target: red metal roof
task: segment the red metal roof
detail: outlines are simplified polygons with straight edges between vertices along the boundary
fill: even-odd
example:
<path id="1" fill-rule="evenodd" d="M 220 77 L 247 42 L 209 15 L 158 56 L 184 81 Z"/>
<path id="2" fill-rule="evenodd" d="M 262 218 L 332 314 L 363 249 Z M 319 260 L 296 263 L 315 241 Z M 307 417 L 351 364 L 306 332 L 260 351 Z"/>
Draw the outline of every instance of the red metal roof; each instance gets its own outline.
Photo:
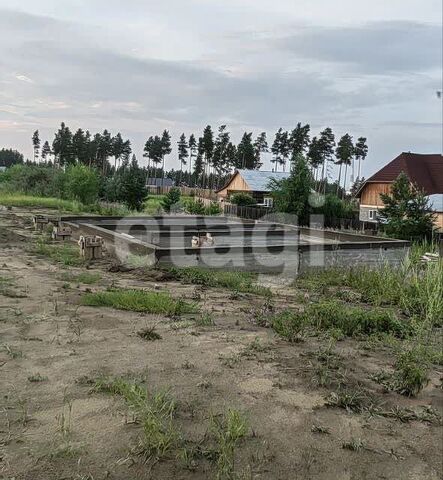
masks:
<path id="1" fill-rule="evenodd" d="M 392 183 L 398 176 L 402 172 L 406 173 L 411 181 L 428 195 L 437 194 L 443 194 L 443 156 L 440 154 L 420 154 L 403 152 L 397 157 L 369 178 L 362 186 L 357 194 L 359 196 L 364 187 L 368 183 Z"/>

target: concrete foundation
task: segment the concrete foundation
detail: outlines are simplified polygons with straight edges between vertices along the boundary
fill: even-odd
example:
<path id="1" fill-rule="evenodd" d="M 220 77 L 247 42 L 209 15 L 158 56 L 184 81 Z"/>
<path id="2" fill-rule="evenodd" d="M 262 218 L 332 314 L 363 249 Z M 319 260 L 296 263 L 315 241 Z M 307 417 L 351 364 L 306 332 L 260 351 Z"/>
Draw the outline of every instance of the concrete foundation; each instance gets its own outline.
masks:
<path id="1" fill-rule="evenodd" d="M 408 242 L 370 236 L 297 227 L 272 223 L 236 220 L 225 217 L 181 216 L 162 216 L 155 217 L 62 217 L 63 223 L 71 228 L 74 239 L 84 235 L 99 235 L 103 240 L 107 252 L 124 262 L 130 255 L 142 257 L 145 265 L 199 266 L 222 269 L 295 274 L 314 268 L 323 268 L 333 266 L 353 266 L 361 264 L 372 265 L 384 263 L 399 264 L 406 255 L 409 246 Z M 196 239 L 209 235 L 211 239 L 211 245 L 198 246 Z"/>

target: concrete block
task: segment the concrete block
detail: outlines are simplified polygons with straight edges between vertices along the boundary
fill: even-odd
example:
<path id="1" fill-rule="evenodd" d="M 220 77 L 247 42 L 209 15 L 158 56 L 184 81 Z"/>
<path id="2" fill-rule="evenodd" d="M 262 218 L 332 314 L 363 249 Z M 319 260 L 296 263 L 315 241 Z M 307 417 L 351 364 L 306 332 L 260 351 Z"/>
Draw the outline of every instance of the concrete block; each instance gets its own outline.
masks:
<path id="1" fill-rule="evenodd" d="M 93 235 L 91 236 L 80 236 L 78 243 L 80 247 L 80 252 L 81 256 L 87 260 L 92 260 L 101 259 L 103 256 L 103 252 L 104 242 L 102 237 Z"/>

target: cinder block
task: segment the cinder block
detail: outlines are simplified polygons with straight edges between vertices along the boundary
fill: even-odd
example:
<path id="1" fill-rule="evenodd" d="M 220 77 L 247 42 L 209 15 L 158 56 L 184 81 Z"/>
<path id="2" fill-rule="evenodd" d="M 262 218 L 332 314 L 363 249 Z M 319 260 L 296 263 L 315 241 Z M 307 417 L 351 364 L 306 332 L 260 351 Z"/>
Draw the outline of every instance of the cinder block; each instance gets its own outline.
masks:
<path id="1" fill-rule="evenodd" d="M 101 259 L 103 255 L 103 247 L 104 245 L 103 238 L 99 236 L 80 236 L 78 243 L 80 248 L 80 252 L 81 256 L 87 260 Z"/>

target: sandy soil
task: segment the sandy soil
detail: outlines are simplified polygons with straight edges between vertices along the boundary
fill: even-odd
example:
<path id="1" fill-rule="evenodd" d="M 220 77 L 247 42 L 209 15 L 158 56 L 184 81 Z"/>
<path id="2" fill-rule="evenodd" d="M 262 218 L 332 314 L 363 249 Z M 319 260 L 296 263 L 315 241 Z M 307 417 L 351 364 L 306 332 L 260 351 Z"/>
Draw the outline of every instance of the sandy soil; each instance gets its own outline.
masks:
<path id="1" fill-rule="evenodd" d="M 0 478 L 37 480 L 64 479 L 198 479 L 215 478 L 214 464 L 201 460 L 191 472 L 173 455 L 154 465 L 147 465 L 130 452 L 139 434 L 139 427 L 130 421 L 127 408 L 120 399 L 100 393 L 92 393 L 88 380 L 102 374 L 146 377 L 148 388 L 169 388 L 178 403 L 177 423 L 187 439 L 198 441 L 205 433 L 210 415 L 219 413 L 230 407 L 242 410 L 249 420 L 248 436 L 239 444 L 235 462 L 238 478 L 271 479 L 391 479 L 432 480 L 442 478 L 442 428 L 439 422 L 413 421 L 404 423 L 394 418 L 351 413 L 325 405 L 330 390 L 315 383 L 315 370 L 319 363 L 315 354 L 326 343 L 316 338 L 291 345 L 254 323 L 254 311 L 266 307 L 264 298 L 248 295 L 233 299 L 230 291 L 215 289 L 202 289 L 172 281 L 160 282 L 138 272 L 110 273 L 108 261 L 100 262 L 89 269 L 101 273 L 101 280 L 95 285 L 67 284 L 61 277 L 66 268 L 30 253 L 28 249 L 37 236 L 31 230 L 28 213 L 18 210 L 0 213 L 0 277 L 10 278 L 14 286 L 0 293 Z M 167 317 L 80 306 L 80 297 L 88 289 L 99 290 L 111 285 L 170 291 L 175 297 L 200 298 L 199 305 L 214 316 L 215 326 L 176 328 L 184 325 Z M 346 369 L 348 381 L 355 385 L 359 383 L 387 408 L 398 406 L 416 409 L 427 406 L 442 410 L 441 371 L 435 370 L 428 386 L 415 400 L 383 391 L 382 387 L 369 379 L 370 374 L 393 365 L 389 349 L 369 348 L 354 340 L 337 342 L 335 349 Z M 60 427 L 69 407 L 72 401 L 70 444 L 73 454 L 62 453 L 67 441 Z M 141 327 L 154 325 L 163 338 L 153 342 L 144 341 L 135 334 Z M 274 303 L 278 309 L 296 302 L 295 292 L 287 291 L 276 295 Z M 365 447 L 357 451 L 343 449 L 343 443 L 360 439 Z M 257 337 L 264 348 L 257 351 L 247 348 Z M 33 383 L 27 378 L 38 373 L 47 379 Z M 327 428 L 329 433 L 312 432 L 313 425 Z"/>

